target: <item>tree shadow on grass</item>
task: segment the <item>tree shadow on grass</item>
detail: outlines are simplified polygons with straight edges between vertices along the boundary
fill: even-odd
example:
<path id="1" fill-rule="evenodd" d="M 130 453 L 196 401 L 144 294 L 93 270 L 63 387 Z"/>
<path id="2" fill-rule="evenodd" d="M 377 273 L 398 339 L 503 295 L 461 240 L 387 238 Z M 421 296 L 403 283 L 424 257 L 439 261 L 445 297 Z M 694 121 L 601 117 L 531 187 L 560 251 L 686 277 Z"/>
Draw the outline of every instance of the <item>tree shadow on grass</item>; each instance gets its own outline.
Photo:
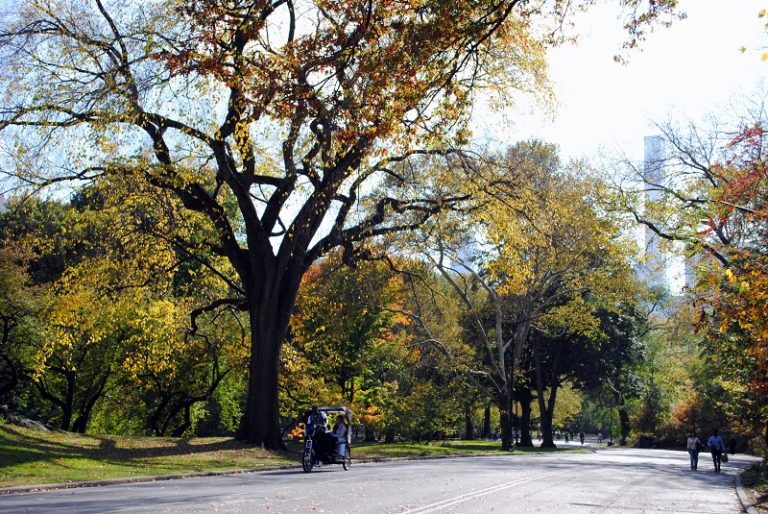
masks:
<path id="1" fill-rule="evenodd" d="M 74 458 L 79 458 L 119 464 L 130 467 L 146 465 L 141 461 L 159 458 L 238 450 L 253 450 L 254 446 L 228 439 L 205 442 L 198 440 L 192 445 L 189 438 L 172 439 L 144 437 L 136 439 L 137 447 L 130 447 L 131 438 L 120 438 L 94 435 L 80 436 L 76 434 L 46 434 L 34 435 L 29 431 L 20 429 L 11 425 L 0 425 L 0 462 L 2 467 L 41 461 L 53 461 Z M 217 465 L 217 459 L 211 459 L 208 464 Z M 84 438 L 81 444 L 76 441 L 80 437 Z"/>

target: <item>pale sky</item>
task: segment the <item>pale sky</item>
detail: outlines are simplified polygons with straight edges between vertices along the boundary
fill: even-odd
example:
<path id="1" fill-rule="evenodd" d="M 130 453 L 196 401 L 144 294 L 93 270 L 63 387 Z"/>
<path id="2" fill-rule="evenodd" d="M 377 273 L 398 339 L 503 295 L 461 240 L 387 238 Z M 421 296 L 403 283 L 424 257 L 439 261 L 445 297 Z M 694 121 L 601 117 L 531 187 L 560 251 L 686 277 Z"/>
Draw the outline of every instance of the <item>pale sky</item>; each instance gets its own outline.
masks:
<path id="1" fill-rule="evenodd" d="M 762 26 L 768 19 L 759 19 L 758 14 L 768 3 L 763 0 L 680 0 L 680 7 L 689 17 L 678 21 L 669 28 L 657 27 L 639 49 L 628 54 L 629 62 L 625 65 L 616 64 L 613 59 L 625 37 L 614 2 L 604 2 L 577 20 L 576 29 L 581 36 L 578 43 L 553 49 L 549 54 L 550 71 L 558 101 L 554 120 L 540 112 L 532 113 L 523 105 L 503 116 L 486 117 L 475 132 L 477 139 L 504 146 L 517 140 L 537 137 L 559 145 L 563 157 L 594 157 L 599 148 L 624 151 L 631 157 L 642 159 L 642 136 L 655 134 L 650 120 L 662 121 L 671 115 L 695 118 L 727 108 L 726 104 L 740 94 L 757 92 L 768 70 L 768 63 L 760 60 L 761 47 L 768 46 L 768 37 Z M 748 47 L 747 53 L 739 52 L 742 46 Z"/>

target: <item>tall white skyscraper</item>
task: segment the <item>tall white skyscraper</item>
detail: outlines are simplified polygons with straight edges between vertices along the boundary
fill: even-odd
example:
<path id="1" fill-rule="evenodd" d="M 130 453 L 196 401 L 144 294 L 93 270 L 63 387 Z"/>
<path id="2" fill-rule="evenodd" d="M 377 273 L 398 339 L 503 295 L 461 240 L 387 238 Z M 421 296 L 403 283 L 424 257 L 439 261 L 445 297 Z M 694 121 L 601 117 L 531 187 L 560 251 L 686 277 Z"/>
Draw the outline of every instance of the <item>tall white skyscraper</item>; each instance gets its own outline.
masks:
<path id="1" fill-rule="evenodd" d="M 662 136 L 645 136 L 644 141 L 644 151 L 643 178 L 645 182 L 645 202 L 646 210 L 654 202 L 659 200 L 661 194 L 657 185 L 663 184 L 665 180 L 663 140 Z M 660 238 L 650 227 L 645 226 L 644 234 L 645 258 L 641 271 L 641 276 L 650 286 L 669 289 L 669 283 L 667 279 L 668 256 L 660 247 Z"/>

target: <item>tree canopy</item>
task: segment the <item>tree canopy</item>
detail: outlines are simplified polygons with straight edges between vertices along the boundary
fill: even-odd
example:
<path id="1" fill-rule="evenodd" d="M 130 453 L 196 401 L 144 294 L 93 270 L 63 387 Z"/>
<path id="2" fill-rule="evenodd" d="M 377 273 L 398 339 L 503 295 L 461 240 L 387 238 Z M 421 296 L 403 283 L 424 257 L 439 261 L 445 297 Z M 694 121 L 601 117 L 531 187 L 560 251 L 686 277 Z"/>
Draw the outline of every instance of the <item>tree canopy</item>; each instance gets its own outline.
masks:
<path id="1" fill-rule="evenodd" d="M 334 247 L 343 247 L 348 263 L 366 254 L 365 239 L 416 227 L 437 212 L 463 201 L 442 178 L 412 173 L 405 164 L 414 154 L 448 155 L 467 142 L 467 121 L 477 90 L 540 89 L 544 80 L 544 49 L 562 38 L 561 30 L 571 17 L 572 1 L 537 2 L 476 0 L 418 1 L 174 0 L 126 3 L 103 0 L 33 0 L 5 12 L 0 31 L 0 57 L 4 71 L 0 83 L 4 96 L 0 126 L 13 160 L 8 173 L 31 185 L 88 180 L 106 173 L 140 178 L 155 187 L 173 193 L 189 211 L 203 214 L 217 237 L 204 242 L 211 254 L 224 257 L 235 272 L 228 297 L 217 300 L 247 309 L 251 328 L 248 399 L 238 438 L 278 448 L 278 362 L 301 277 L 315 260 Z M 649 25 L 674 13 L 675 0 L 619 0 L 628 9 L 629 46 L 641 38 Z"/>

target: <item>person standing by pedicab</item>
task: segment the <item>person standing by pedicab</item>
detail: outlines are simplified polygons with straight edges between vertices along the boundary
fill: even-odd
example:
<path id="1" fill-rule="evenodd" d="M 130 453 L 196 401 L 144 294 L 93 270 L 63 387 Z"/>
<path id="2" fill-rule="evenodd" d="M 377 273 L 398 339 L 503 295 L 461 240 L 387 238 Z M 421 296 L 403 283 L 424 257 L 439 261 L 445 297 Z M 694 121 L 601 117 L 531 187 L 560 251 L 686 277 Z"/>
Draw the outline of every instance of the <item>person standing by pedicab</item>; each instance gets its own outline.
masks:
<path id="1" fill-rule="evenodd" d="M 715 472 L 720 472 L 722 455 L 723 451 L 725 450 L 724 443 L 721 436 L 719 434 L 717 429 L 715 429 L 712 435 L 708 438 L 707 445 L 710 449 L 714 464 L 715 468 Z"/>

